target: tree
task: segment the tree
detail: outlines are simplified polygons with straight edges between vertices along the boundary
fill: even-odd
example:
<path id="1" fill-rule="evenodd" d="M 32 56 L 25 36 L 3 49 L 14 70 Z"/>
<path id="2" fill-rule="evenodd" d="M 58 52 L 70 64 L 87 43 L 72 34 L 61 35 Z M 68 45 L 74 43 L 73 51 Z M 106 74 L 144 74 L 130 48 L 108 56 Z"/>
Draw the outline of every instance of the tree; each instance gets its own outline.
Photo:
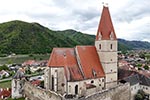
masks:
<path id="1" fill-rule="evenodd" d="M 138 94 L 135 95 L 135 100 L 143 100 L 143 99 L 142 95 L 138 93 Z"/>
<path id="2" fill-rule="evenodd" d="M 137 94 L 135 96 L 135 100 L 144 100 L 146 94 L 145 93 L 143 90 L 139 90 Z"/>
<path id="3" fill-rule="evenodd" d="M 5 70 L 9 70 L 9 68 L 5 65 L 1 66 L 0 67 L 0 71 Z"/>
<path id="4" fill-rule="evenodd" d="M 145 70 L 149 70 L 149 66 L 145 65 L 144 68 Z"/>

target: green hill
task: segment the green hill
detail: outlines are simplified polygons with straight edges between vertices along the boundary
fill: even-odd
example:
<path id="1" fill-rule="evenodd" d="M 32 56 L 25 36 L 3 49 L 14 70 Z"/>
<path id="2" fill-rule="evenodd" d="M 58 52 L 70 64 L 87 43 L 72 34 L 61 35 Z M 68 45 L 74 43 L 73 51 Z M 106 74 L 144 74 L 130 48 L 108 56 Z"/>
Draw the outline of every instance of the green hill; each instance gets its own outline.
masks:
<path id="1" fill-rule="evenodd" d="M 20 54 L 35 53 L 42 53 L 51 52 L 52 48 L 55 47 L 72 47 L 75 45 L 77 45 L 77 43 L 71 39 L 70 38 L 58 33 L 55 31 L 49 30 L 48 28 L 44 27 L 37 23 L 30 23 L 19 21 L 13 21 L 9 22 L 0 24 L 0 53 L 16 53 Z"/>
<path id="2" fill-rule="evenodd" d="M 51 52 L 53 47 L 73 47 L 77 45 L 92 45 L 94 44 L 95 36 L 93 35 L 84 34 L 80 32 L 78 32 L 74 30 L 54 31 L 47 28 L 37 23 L 29 23 L 21 21 L 15 20 L 16 21 L 12 21 L 0 24 L 0 53 L 8 54 L 11 53 L 21 54 L 40 53 L 44 53 Z M 150 43 L 146 42 L 136 41 L 128 41 L 120 39 L 119 40 L 119 50 L 138 49 L 150 49 Z"/>

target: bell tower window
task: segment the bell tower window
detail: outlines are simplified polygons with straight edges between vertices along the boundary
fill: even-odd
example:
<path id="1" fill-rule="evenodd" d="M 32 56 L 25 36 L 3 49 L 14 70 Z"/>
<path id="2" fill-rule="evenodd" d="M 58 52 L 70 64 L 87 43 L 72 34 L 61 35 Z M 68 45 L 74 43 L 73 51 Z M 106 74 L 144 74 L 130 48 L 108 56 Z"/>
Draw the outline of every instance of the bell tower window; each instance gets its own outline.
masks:
<path id="1" fill-rule="evenodd" d="M 99 49 L 101 49 L 101 44 L 99 44 Z"/>

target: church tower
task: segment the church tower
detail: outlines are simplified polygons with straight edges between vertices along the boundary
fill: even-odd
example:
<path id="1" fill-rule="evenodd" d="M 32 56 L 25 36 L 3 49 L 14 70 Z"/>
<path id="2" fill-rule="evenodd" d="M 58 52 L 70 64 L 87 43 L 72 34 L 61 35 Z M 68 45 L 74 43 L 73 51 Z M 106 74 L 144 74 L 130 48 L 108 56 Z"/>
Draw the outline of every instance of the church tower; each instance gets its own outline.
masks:
<path id="1" fill-rule="evenodd" d="M 100 60 L 100 61 L 102 65 L 106 76 L 105 81 L 107 83 L 105 83 L 106 88 L 110 88 L 116 86 L 117 84 L 117 60 L 118 62 L 117 57 L 117 39 L 114 29 L 111 19 L 111 18 L 108 7 L 104 6 L 103 9 L 101 16 L 100 22 L 98 28 L 97 34 L 95 42 L 95 44 Z"/>

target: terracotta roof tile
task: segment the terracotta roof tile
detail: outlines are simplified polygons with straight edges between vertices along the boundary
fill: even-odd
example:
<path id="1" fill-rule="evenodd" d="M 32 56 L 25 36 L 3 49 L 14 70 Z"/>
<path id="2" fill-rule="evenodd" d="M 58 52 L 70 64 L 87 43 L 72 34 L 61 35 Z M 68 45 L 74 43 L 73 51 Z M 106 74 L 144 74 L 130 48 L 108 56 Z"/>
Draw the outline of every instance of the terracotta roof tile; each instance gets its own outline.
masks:
<path id="1" fill-rule="evenodd" d="M 67 78 L 67 80 L 73 81 L 76 80 L 82 80 L 83 78 L 78 66 L 77 59 L 76 61 L 76 56 L 74 48 L 54 48 L 51 55 L 49 62 L 48 61 L 48 66 L 53 67 L 64 67 L 65 69 L 65 74 Z"/>
<path id="2" fill-rule="evenodd" d="M 36 86 L 40 85 L 41 83 L 41 81 L 39 80 L 35 80 L 30 83 Z"/>
<path id="3" fill-rule="evenodd" d="M 116 36 L 112 22 L 108 7 L 105 7 L 104 5 L 103 10 L 101 16 L 100 22 L 98 28 L 96 39 L 97 40 L 99 40 L 100 36 L 102 40 L 110 40 L 110 34 L 112 34 L 113 39 L 116 40 L 117 39 Z"/>
<path id="4" fill-rule="evenodd" d="M 77 46 L 77 48 L 76 46 L 77 50 L 80 61 L 84 75 L 84 76 L 86 79 L 93 78 L 103 77 L 105 76 L 104 71 L 100 62 L 99 57 L 96 50 L 95 46 Z"/>
<path id="5" fill-rule="evenodd" d="M 73 48 L 54 48 L 51 54 L 48 64 L 49 67 L 64 67 L 66 77 L 68 81 L 76 81 L 86 79 L 95 78 L 104 77 L 105 75 L 101 64 L 95 47 L 93 46 L 78 46 L 77 45 L 76 50 Z M 79 58 L 77 62 L 77 54 Z M 79 62 L 80 64 L 80 65 L 78 64 Z M 80 66 L 81 64 L 81 68 Z"/>
<path id="6" fill-rule="evenodd" d="M 4 89 L 1 91 L 0 89 L 0 97 L 1 99 L 3 95 L 3 97 L 7 97 L 11 96 L 11 90 L 9 89 L 10 90 Z"/>

